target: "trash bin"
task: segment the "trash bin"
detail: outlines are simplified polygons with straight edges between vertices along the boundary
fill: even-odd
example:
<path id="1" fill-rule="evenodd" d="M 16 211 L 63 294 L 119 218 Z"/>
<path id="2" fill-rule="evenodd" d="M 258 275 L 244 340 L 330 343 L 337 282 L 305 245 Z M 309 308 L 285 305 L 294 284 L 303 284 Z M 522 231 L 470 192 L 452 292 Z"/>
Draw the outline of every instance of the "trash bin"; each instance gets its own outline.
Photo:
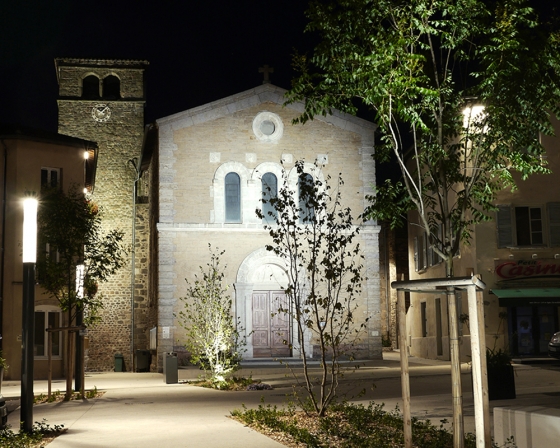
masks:
<path id="1" fill-rule="evenodd" d="M 114 370 L 116 372 L 123 372 L 124 370 L 124 356 L 121 354 L 118 353 L 114 355 L 114 365 L 115 363 Z"/>
<path id="2" fill-rule="evenodd" d="M 140 349 L 136 350 L 136 358 L 135 362 L 136 366 L 136 372 L 149 372 L 150 368 L 150 358 L 151 358 L 149 350 L 143 350 Z"/>
<path id="3" fill-rule="evenodd" d="M 174 384 L 178 383 L 178 362 L 177 353 L 165 353 L 164 356 L 163 370 L 164 376 L 164 382 L 167 384 Z"/>

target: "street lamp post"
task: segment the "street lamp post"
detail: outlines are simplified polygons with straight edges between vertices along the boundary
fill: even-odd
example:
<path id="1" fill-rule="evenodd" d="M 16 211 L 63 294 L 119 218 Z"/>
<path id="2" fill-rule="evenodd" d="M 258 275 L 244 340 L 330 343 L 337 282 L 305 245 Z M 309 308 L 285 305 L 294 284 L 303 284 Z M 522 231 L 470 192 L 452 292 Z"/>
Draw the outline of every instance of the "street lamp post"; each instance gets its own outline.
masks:
<path id="1" fill-rule="evenodd" d="M 84 395 L 84 335 L 83 330 L 79 330 L 76 334 L 76 347 L 75 370 L 75 390 L 81 392 L 82 396 Z M 82 301 L 82 304 L 78 305 L 76 316 L 76 327 L 83 327 L 84 310 L 83 309 L 84 287 L 85 266 L 83 262 L 76 265 L 76 294 L 78 301 Z M 70 331 L 68 334 L 71 335 Z"/>
<path id="2" fill-rule="evenodd" d="M 37 214 L 38 202 L 36 198 L 29 197 L 24 200 L 23 237 L 23 291 L 22 314 L 22 363 L 21 386 L 21 408 L 20 412 L 21 429 L 28 433 L 32 432 L 33 422 L 33 403 L 34 397 L 33 393 L 34 331 L 34 307 L 35 269 L 37 245 Z"/>

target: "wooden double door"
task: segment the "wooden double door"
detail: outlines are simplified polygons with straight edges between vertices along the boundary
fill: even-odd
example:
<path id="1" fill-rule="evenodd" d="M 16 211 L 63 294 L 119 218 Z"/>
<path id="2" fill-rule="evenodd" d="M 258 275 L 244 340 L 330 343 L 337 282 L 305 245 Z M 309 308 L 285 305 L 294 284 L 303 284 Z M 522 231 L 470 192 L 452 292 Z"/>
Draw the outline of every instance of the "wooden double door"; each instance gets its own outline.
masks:
<path id="1" fill-rule="evenodd" d="M 253 332 L 252 336 L 253 346 L 253 357 L 257 358 L 278 357 L 288 357 L 292 356 L 291 347 L 290 315 L 278 309 L 289 310 L 289 302 L 286 295 L 283 291 L 254 291 L 252 297 L 252 314 Z"/>

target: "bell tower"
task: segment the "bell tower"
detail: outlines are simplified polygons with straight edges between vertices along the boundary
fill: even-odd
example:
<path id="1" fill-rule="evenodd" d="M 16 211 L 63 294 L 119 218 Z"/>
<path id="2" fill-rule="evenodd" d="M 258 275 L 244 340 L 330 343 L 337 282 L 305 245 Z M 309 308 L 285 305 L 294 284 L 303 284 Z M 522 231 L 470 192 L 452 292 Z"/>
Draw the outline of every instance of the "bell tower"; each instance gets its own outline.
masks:
<path id="1" fill-rule="evenodd" d="M 113 60 L 58 58 L 55 62 L 59 90 L 58 103 L 58 133 L 97 142 L 99 150 L 95 187 L 93 198 L 103 210 L 103 226 L 108 229 L 119 229 L 125 232 L 124 243 L 129 250 L 132 246 L 133 222 L 133 188 L 136 176 L 132 159 L 140 160 L 144 130 L 144 110 L 145 104 L 144 73 L 150 63 L 140 60 Z M 127 370 L 131 367 L 134 346 L 131 342 L 134 322 L 134 301 L 131 283 L 131 264 L 129 263 L 105 284 L 100 286 L 99 293 L 103 295 L 104 307 L 101 312 L 101 322 L 92 329 L 88 330 L 89 342 L 87 369 L 91 371 L 104 371 L 113 369 L 115 353 L 123 354 Z"/>

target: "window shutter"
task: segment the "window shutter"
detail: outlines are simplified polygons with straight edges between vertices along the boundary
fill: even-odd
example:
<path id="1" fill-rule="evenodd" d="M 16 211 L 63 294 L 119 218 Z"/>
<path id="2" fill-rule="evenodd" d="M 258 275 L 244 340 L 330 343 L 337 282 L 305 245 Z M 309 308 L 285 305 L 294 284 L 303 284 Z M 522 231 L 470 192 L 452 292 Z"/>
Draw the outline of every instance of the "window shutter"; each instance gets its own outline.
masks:
<path id="1" fill-rule="evenodd" d="M 424 235 L 420 235 L 414 238 L 414 250 L 415 270 L 416 272 L 424 270 L 426 267 L 426 245 Z"/>
<path id="2" fill-rule="evenodd" d="M 419 264 L 420 266 L 418 255 L 419 257 L 419 246 L 418 237 L 414 237 L 414 256 L 415 270 L 417 273 L 420 269 L 419 268 Z"/>
<path id="3" fill-rule="evenodd" d="M 549 246 L 552 247 L 560 246 L 560 202 L 553 202 L 547 204 L 547 209 L 549 229 Z"/>
<path id="4" fill-rule="evenodd" d="M 429 267 L 434 265 L 434 253 L 432 247 L 430 243 L 430 237 L 427 233 L 426 235 L 427 259 L 426 263 Z"/>
<path id="5" fill-rule="evenodd" d="M 421 265 L 422 269 L 426 269 L 428 265 L 427 256 L 427 249 L 428 243 L 426 234 L 425 234 L 421 237 L 422 239 L 422 252 L 421 261 L 422 261 Z"/>
<path id="6" fill-rule="evenodd" d="M 498 248 L 510 247 L 514 245 L 513 240 L 511 208 L 509 205 L 498 205 L 497 218 L 497 238 Z"/>

